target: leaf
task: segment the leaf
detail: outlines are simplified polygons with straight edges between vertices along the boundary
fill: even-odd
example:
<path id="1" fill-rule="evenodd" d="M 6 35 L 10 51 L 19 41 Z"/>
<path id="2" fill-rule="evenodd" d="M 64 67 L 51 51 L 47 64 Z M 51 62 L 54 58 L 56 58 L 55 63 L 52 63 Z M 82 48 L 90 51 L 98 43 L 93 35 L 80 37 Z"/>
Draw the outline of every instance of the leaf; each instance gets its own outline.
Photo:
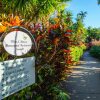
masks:
<path id="1" fill-rule="evenodd" d="M 41 75 L 38 75 L 39 80 L 42 84 L 43 80 Z"/>

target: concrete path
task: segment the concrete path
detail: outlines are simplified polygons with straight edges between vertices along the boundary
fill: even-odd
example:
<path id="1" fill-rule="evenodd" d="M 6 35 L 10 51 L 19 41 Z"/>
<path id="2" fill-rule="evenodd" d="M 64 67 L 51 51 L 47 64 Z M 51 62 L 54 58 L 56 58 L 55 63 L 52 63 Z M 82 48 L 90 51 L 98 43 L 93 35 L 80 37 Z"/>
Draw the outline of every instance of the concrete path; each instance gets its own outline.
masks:
<path id="1" fill-rule="evenodd" d="M 69 75 L 68 79 L 63 83 L 64 89 L 68 91 L 69 94 L 70 92 L 70 95 L 71 99 L 69 100 L 100 100 L 100 61 L 98 61 L 98 60 L 94 58 L 89 55 L 89 52 L 85 52 L 83 56 L 83 61 L 81 61 L 81 65 L 80 66 L 76 66 L 73 70 L 74 71 L 70 74 Z"/>

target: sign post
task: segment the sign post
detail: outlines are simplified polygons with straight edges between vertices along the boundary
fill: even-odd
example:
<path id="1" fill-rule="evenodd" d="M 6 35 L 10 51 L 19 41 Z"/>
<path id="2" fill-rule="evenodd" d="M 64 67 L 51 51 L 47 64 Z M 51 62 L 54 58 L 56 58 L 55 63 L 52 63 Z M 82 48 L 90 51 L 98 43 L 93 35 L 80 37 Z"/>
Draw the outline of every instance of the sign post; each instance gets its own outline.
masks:
<path id="1" fill-rule="evenodd" d="M 21 90 L 27 87 L 28 86 L 33 85 L 31 84 L 35 83 L 35 56 L 30 57 L 22 58 L 12 60 L 8 60 L 6 61 L 0 62 L 0 100 L 17 92 L 20 90 Z M 27 54 L 29 52 L 33 45 L 34 44 L 35 47 L 37 43 L 32 43 L 32 37 L 30 36 L 31 34 L 25 29 L 21 27 L 17 27 L 18 28 L 22 30 L 18 31 L 13 31 L 7 34 L 4 39 L 3 41 L 3 45 L 5 49 L 10 55 L 17 56 L 21 56 Z M 33 38 L 34 42 L 36 41 Z M 15 28 L 16 29 L 16 26 Z M 25 31 L 22 31 L 23 30 Z"/>

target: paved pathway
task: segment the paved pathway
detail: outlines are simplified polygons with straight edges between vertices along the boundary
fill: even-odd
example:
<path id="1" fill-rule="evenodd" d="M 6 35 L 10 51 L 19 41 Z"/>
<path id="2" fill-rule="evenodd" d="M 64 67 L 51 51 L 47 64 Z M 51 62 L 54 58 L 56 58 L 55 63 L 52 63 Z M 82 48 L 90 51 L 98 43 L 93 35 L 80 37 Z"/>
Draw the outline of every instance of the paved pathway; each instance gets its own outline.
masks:
<path id="1" fill-rule="evenodd" d="M 100 100 L 100 61 L 98 61 L 94 58 L 90 56 L 88 52 L 85 52 L 83 56 L 83 61 L 81 61 L 81 65 L 80 66 L 76 66 L 73 70 L 74 71 L 70 74 L 68 79 L 63 83 L 64 89 L 66 89 L 70 94 L 71 99 L 69 100 Z"/>

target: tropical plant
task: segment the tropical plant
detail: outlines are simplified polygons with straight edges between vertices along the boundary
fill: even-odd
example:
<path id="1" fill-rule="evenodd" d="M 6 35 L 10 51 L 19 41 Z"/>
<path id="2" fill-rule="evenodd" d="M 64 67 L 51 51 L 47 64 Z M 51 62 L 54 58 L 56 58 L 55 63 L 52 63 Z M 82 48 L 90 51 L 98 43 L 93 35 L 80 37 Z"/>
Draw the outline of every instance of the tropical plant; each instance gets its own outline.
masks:
<path id="1" fill-rule="evenodd" d="M 100 4 L 100 0 L 96 0 L 98 1 L 98 4 Z"/>
<path id="2" fill-rule="evenodd" d="M 83 23 L 83 21 L 86 16 L 87 12 L 85 12 L 81 11 L 81 12 L 77 14 L 77 20 L 81 20 Z"/>
<path id="3" fill-rule="evenodd" d="M 21 0 L 13 0 L 15 1 L 9 0 L 2 0 L 2 4 L 5 14 L 2 14 L 1 17 L 2 24 L 5 26 L 5 21 L 9 22 L 11 24 L 7 24 L 7 29 L 11 25 L 11 26 L 15 26 L 17 24 L 22 26 L 26 28 L 30 31 L 32 32 L 32 34 L 35 38 L 37 44 L 37 48 L 38 54 L 37 52 L 36 67 L 36 83 L 29 87 L 5 99 L 10 100 L 12 99 L 10 98 L 22 100 L 28 99 L 31 100 L 67 100 L 69 96 L 58 87 L 59 83 L 66 78 L 67 74 L 66 73 L 66 69 L 68 69 L 68 66 L 72 64 L 74 60 L 75 62 L 79 61 L 80 56 L 82 56 L 83 50 L 81 46 L 83 43 L 85 39 L 85 33 L 86 31 L 83 22 L 83 17 L 80 17 L 80 21 L 79 19 L 75 24 L 72 20 L 72 16 L 71 12 L 67 11 L 67 12 L 62 9 L 66 6 L 61 7 L 62 3 L 63 5 L 67 4 L 65 2 L 70 0 Z M 53 12 L 55 11 L 56 9 L 58 13 L 56 17 L 54 18 L 51 17 L 49 21 L 49 17 L 48 16 Z M 0 60 L 10 59 L 13 57 L 5 54 L 3 56 L 1 52 L 2 56 Z M 26 18 L 28 19 L 27 23 L 25 19 L 24 23 L 18 19 L 22 19 L 20 18 Z M 13 19 L 11 21 L 8 17 L 4 17 L 10 13 L 11 16 L 8 16 Z M 17 20 L 16 19 L 16 14 L 20 16 L 18 17 L 17 15 Z M 36 20 L 32 22 L 28 21 L 31 20 Z M 83 42 L 80 41 L 83 39 Z M 83 15 L 78 15 L 81 16 L 82 16 Z"/>
<path id="4" fill-rule="evenodd" d="M 100 46 L 92 46 L 90 50 L 90 53 L 92 56 L 97 58 L 100 59 Z"/>
<path id="5" fill-rule="evenodd" d="M 2 4 L 4 8 L 4 13 L 10 13 L 17 14 L 21 14 L 21 16 L 28 18 L 31 20 L 35 19 L 36 18 L 40 18 L 44 16 L 45 15 L 49 15 L 55 11 L 56 9 L 61 10 L 59 9 L 64 9 L 66 5 L 66 1 L 67 2 L 71 0 L 13 0 L 15 1 L 9 0 L 2 0 Z"/>
<path id="6" fill-rule="evenodd" d="M 75 21 L 77 22 L 72 25 L 72 29 L 74 30 L 73 39 L 74 43 L 77 45 L 81 43 L 81 42 L 85 42 L 87 35 L 87 31 L 85 27 L 84 28 L 83 20 L 80 20 L 82 19 L 77 16 L 76 20 L 77 18 L 78 20 Z"/>
<path id="7" fill-rule="evenodd" d="M 92 41 L 92 39 L 97 40 L 99 40 L 100 38 L 100 28 L 94 28 L 88 27 L 87 32 L 88 32 L 87 36 L 88 34 L 88 39 L 89 37 Z"/>

